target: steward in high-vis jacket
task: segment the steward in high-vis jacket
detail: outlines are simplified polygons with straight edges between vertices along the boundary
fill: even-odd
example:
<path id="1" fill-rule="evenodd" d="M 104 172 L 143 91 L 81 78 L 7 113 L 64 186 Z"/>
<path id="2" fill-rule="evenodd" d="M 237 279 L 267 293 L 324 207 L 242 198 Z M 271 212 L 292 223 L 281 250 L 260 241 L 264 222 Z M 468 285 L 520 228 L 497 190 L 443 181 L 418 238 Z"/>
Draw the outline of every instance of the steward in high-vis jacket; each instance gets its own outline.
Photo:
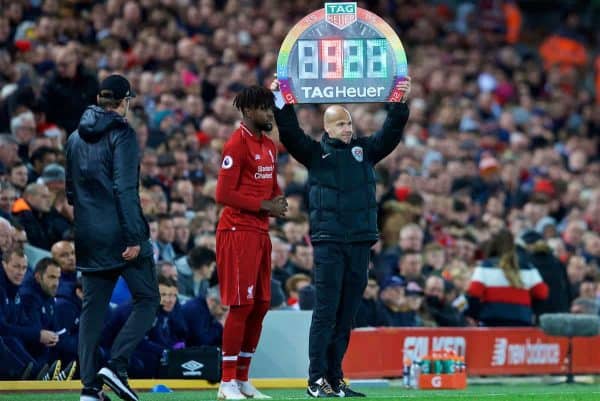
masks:
<path id="1" fill-rule="evenodd" d="M 381 130 L 368 137 L 355 138 L 349 111 L 340 105 L 331 106 L 324 112 L 324 132 L 320 143 L 305 135 L 299 125 L 292 105 L 286 105 L 280 110 L 274 110 L 281 141 L 291 155 L 308 169 L 310 230 L 314 247 L 316 299 L 310 331 L 309 348 L 310 367 L 308 394 L 313 397 L 331 396 L 331 392 L 353 396 L 359 396 L 343 382 L 342 360 L 347 348 L 354 317 L 367 282 L 367 273 L 371 246 L 378 240 L 376 187 L 374 166 L 394 150 L 401 140 L 404 127 L 408 119 L 409 111 L 405 101 L 410 90 L 410 77 L 397 85 L 405 93 L 402 102 L 392 104 Z M 279 83 L 275 80 L 270 88 L 278 95 Z"/>

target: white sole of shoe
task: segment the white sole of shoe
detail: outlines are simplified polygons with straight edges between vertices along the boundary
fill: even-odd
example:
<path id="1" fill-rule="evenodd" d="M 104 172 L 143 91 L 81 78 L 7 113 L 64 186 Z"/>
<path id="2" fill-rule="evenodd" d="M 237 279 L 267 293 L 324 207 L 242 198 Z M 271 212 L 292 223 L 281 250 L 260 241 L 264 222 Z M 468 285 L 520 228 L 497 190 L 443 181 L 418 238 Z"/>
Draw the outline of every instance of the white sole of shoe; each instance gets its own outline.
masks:
<path id="1" fill-rule="evenodd" d="M 109 387 L 122 399 L 126 401 L 139 401 L 136 395 L 132 393 L 116 374 L 110 369 L 105 367 L 99 370 L 98 374 Z"/>

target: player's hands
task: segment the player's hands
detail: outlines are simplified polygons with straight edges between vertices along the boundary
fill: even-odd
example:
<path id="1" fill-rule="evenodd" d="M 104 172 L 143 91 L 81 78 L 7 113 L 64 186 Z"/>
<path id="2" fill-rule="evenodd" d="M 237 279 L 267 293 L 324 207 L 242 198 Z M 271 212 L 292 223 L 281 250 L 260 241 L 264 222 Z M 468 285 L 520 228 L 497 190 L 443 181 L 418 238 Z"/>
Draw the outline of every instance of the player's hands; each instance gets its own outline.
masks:
<path id="1" fill-rule="evenodd" d="M 57 345 L 59 338 L 58 334 L 52 331 L 46 330 L 41 330 L 40 333 L 40 343 L 48 347 L 52 347 Z"/>
<path id="2" fill-rule="evenodd" d="M 410 93 L 411 87 L 411 77 L 406 75 L 406 79 L 399 82 L 396 86 L 397 90 L 403 91 L 403 95 L 401 100 L 402 104 L 406 102 Z"/>
<path id="3" fill-rule="evenodd" d="M 280 195 L 270 200 L 262 201 L 261 205 L 261 209 L 268 211 L 271 216 L 276 217 L 284 217 L 287 211 L 288 206 L 287 201 L 284 196 Z"/>
<path id="4" fill-rule="evenodd" d="M 134 246 L 131 246 L 127 247 L 125 251 L 122 253 L 122 257 L 126 260 L 129 261 L 135 259 L 139 255 L 141 247 L 138 245 Z"/>

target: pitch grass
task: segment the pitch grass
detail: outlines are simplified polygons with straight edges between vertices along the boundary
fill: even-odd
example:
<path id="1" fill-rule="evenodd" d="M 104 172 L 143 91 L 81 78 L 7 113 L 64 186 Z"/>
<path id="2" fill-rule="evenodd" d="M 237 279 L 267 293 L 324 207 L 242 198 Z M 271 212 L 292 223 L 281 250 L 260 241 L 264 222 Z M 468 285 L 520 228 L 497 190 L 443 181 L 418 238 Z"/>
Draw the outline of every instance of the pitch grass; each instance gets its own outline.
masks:
<path id="1" fill-rule="evenodd" d="M 356 387 L 368 394 L 368 401 L 390 401 L 396 399 L 404 400 L 427 401 L 537 401 L 545 400 L 554 401 L 600 401 L 600 385 L 471 385 L 467 390 L 461 391 L 429 391 L 407 390 L 398 387 L 376 388 Z M 140 401 L 216 401 L 216 390 L 210 391 L 178 391 L 171 393 L 140 393 Z M 74 392 L 67 392 L 63 393 L 0 393 L 0 401 L 79 401 L 79 394 Z M 304 389 L 290 389 L 288 390 L 265 390 L 264 392 L 273 397 L 273 401 L 302 400 L 309 400 Z M 109 393 L 112 401 L 119 400 L 114 394 Z"/>

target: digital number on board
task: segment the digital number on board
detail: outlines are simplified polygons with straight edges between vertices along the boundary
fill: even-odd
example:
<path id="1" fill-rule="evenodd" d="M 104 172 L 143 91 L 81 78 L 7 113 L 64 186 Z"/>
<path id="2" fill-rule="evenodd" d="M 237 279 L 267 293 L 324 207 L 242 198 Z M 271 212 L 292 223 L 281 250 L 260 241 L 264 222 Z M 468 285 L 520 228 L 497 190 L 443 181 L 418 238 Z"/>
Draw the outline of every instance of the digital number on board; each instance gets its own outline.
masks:
<path id="1" fill-rule="evenodd" d="M 355 3 L 326 3 L 324 8 L 311 13 L 294 26 L 282 44 L 278 59 L 278 76 L 282 93 L 287 103 L 331 103 L 399 101 L 402 96 L 401 92 L 395 90 L 395 85 L 407 75 L 407 66 L 406 57 L 401 42 L 391 27 L 384 21 L 373 13 L 357 7 Z"/>

